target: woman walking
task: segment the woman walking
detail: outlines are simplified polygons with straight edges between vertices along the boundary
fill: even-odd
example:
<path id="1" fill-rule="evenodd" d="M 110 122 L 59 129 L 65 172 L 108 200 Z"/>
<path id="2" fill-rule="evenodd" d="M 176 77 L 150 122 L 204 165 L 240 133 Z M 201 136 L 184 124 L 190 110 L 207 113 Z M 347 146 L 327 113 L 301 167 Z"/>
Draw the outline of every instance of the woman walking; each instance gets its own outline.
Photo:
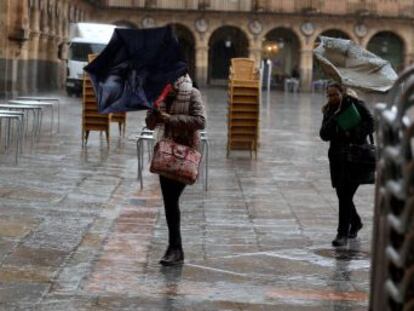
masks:
<path id="1" fill-rule="evenodd" d="M 173 85 L 173 89 L 161 104 L 158 110 L 152 110 L 147 113 L 146 124 L 149 129 L 155 129 L 157 126 L 159 138 L 165 138 L 170 139 L 177 143 L 197 149 L 200 147 L 200 139 L 199 130 L 205 129 L 206 118 L 200 92 L 195 88 L 189 76 L 186 75 L 179 78 Z M 180 216 L 179 199 L 186 185 L 179 181 L 159 175 L 159 177 L 169 235 L 169 244 L 164 255 L 160 260 L 160 264 L 167 266 L 181 264 L 184 262 L 184 251 L 183 253 L 180 225 Z"/>
<path id="2" fill-rule="evenodd" d="M 322 109 L 323 115 L 322 125 L 320 131 L 320 136 L 322 140 L 331 142 L 328 153 L 332 186 L 335 188 L 339 204 L 339 219 L 336 238 L 332 242 L 333 246 L 345 246 L 349 238 L 356 238 L 359 231 L 363 225 L 353 202 L 353 198 L 360 184 L 370 176 L 365 176 L 371 172 L 364 169 L 356 170 L 348 161 L 351 145 L 363 145 L 367 143 L 367 136 L 372 135 L 374 128 L 374 121 L 372 115 L 363 102 L 352 96 L 347 95 L 345 88 L 340 83 L 330 83 L 326 90 L 328 102 Z M 353 108 L 356 108 L 355 117 L 359 122 L 351 126 L 347 127 L 340 122 L 345 114 L 349 115 Z"/>

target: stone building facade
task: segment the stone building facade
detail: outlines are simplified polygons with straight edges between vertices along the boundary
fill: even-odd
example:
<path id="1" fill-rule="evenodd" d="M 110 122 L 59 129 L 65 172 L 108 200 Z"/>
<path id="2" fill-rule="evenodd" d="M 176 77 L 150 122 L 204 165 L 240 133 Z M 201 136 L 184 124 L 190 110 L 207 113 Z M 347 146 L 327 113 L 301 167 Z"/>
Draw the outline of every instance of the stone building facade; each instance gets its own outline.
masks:
<path id="1" fill-rule="evenodd" d="M 35 92 L 62 88 L 65 79 L 66 69 L 64 57 L 65 45 L 68 39 L 69 23 L 87 20 L 90 16 L 93 8 L 91 2 L 79 0 L 0 0 L 0 7 L 0 47 L 0 96 L 12 96 L 18 93 L 26 94 Z"/>
<path id="2" fill-rule="evenodd" d="M 8 35 L 0 38 L 0 93 L 11 92 L 31 92 L 62 87 L 65 76 L 65 44 L 68 40 L 68 26 L 69 22 L 86 21 L 108 23 L 138 28 L 173 25 L 189 62 L 190 72 L 200 85 L 221 83 L 225 82 L 228 70 L 228 60 L 232 57 L 252 57 L 258 62 L 264 58 L 272 60 L 274 80 L 276 84 L 291 76 L 294 70 L 298 71 L 303 89 L 309 89 L 313 81 L 320 78 L 313 59 L 312 51 L 320 34 L 351 39 L 377 54 L 391 61 L 398 72 L 414 61 L 414 3 L 410 0 L 213 0 L 72 0 L 1 0 L 0 5 L 1 19 L 0 30 Z"/>

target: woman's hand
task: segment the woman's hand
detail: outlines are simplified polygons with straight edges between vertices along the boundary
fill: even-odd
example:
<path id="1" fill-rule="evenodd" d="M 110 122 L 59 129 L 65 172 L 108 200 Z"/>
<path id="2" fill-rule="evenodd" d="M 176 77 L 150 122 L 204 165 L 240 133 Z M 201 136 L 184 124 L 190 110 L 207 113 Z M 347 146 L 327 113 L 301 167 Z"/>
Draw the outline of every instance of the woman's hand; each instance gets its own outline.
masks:
<path id="1" fill-rule="evenodd" d="M 332 109 L 337 110 L 339 108 L 340 104 L 340 103 L 333 101 L 328 101 L 326 104 L 326 106 L 329 106 L 331 110 Z"/>
<path id="2" fill-rule="evenodd" d="M 164 112 L 160 112 L 158 117 L 159 117 L 160 122 L 165 123 L 167 123 L 170 117 L 170 114 Z"/>
<path id="3" fill-rule="evenodd" d="M 341 103 L 337 105 L 335 112 L 335 114 L 338 114 L 341 110 Z"/>
<path id="4" fill-rule="evenodd" d="M 340 111 L 340 105 L 336 103 L 328 102 L 327 102 L 321 109 L 323 113 L 330 111 L 336 114 Z"/>

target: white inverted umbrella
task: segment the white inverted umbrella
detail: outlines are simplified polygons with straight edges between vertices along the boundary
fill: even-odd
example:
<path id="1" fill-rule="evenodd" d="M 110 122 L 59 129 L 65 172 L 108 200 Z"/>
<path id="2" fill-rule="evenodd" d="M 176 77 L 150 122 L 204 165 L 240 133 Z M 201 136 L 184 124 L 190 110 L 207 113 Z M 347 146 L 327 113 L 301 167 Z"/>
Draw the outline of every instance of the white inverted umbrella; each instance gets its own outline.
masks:
<path id="1" fill-rule="evenodd" d="M 313 51 L 316 58 L 325 74 L 334 80 L 339 82 L 347 86 L 360 89 L 366 91 L 374 91 L 385 92 L 389 90 L 398 77 L 396 73 L 389 62 L 370 52 L 350 40 L 334 38 L 324 36 L 320 36 L 320 43 Z"/>

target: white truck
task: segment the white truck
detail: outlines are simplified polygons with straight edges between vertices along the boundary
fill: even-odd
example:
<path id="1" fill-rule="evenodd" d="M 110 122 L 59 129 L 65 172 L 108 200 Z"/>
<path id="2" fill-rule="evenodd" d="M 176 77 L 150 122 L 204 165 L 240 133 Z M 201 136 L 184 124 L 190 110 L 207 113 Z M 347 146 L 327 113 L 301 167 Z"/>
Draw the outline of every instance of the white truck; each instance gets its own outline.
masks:
<path id="1" fill-rule="evenodd" d="M 74 95 L 81 96 L 82 92 L 83 76 L 83 67 L 88 63 L 88 55 L 94 53 L 100 53 L 105 48 L 111 37 L 116 26 L 108 24 L 86 23 L 75 23 L 70 25 L 70 35 L 68 56 L 67 63 L 67 67 L 66 90 L 68 95 Z"/>

